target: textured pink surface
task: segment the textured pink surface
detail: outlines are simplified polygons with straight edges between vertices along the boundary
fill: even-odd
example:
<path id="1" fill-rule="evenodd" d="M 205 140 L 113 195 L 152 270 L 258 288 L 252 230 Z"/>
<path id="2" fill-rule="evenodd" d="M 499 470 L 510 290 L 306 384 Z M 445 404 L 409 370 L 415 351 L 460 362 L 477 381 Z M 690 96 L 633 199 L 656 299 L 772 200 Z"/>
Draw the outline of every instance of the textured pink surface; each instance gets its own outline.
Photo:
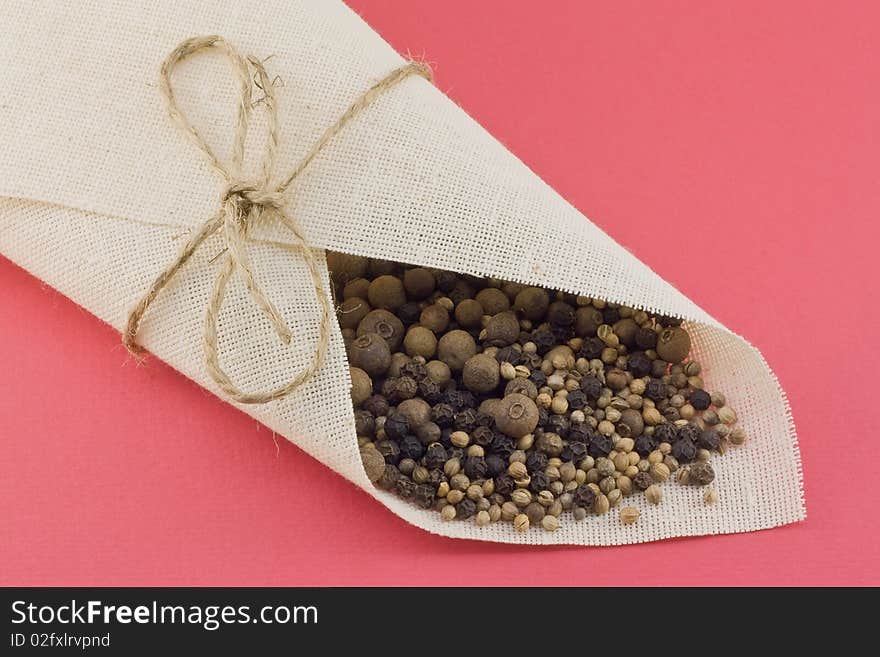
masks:
<path id="1" fill-rule="evenodd" d="M 283 439 L 274 444 L 270 432 L 153 359 L 139 369 L 124 355 L 115 332 L 4 259 L 0 263 L 0 584 L 160 585 L 723 584 L 880 584 L 876 422 L 878 274 L 868 259 L 876 254 L 880 205 L 878 124 L 880 64 L 874 44 L 878 5 L 852 2 L 464 2 L 352 0 L 353 6 L 396 47 L 435 62 L 438 84 L 570 201 L 715 316 L 760 347 L 787 389 L 801 437 L 808 509 L 805 523 L 753 534 L 685 539 L 616 548 L 529 549 L 441 539 L 409 526 Z"/>

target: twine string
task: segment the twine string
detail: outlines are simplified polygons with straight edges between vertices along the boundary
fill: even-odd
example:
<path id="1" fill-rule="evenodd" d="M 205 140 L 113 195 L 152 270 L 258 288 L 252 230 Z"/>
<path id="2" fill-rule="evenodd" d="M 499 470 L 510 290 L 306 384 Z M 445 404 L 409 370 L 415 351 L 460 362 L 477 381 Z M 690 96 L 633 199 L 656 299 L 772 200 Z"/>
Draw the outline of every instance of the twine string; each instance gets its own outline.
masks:
<path id="1" fill-rule="evenodd" d="M 221 36 L 204 36 L 187 39 L 172 51 L 161 65 L 159 87 L 170 117 L 205 156 L 210 165 L 226 182 L 219 209 L 190 237 L 177 256 L 157 277 L 129 314 L 122 340 L 129 352 L 138 356 L 144 351 L 137 341 L 140 325 L 149 307 L 206 240 L 217 232 L 222 235 L 226 247 L 219 255 L 219 268 L 205 314 L 203 345 L 206 367 L 212 379 L 229 398 L 241 404 L 265 403 L 288 395 L 317 373 L 326 360 L 332 317 L 332 305 L 323 284 L 321 266 L 298 221 L 285 210 L 285 191 L 321 151 L 346 125 L 384 93 L 413 74 L 431 80 L 431 70 L 423 63 L 411 61 L 393 71 L 365 92 L 327 129 L 295 168 L 280 184 L 272 185 L 279 140 L 278 118 L 274 85 L 261 61 L 253 57 L 244 58 Z M 307 265 L 320 307 L 317 345 L 309 364 L 288 382 L 269 391 L 248 393 L 241 391 L 221 365 L 218 350 L 218 318 L 230 279 L 235 273 L 241 277 L 252 299 L 284 344 L 289 344 L 294 336 L 278 309 L 261 288 L 255 276 L 247 250 L 250 227 L 259 224 L 272 223 L 284 227 L 292 237 L 291 243 L 257 240 L 261 244 L 283 249 L 301 256 Z M 232 152 L 228 165 L 217 155 L 179 107 L 171 82 L 171 74 L 180 63 L 197 53 L 213 49 L 228 57 L 236 77 L 238 94 Z M 268 137 L 262 156 L 259 180 L 249 182 L 241 178 L 250 117 L 253 109 L 252 86 L 255 82 L 264 94 L 259 103 L 267 111 Z"/>

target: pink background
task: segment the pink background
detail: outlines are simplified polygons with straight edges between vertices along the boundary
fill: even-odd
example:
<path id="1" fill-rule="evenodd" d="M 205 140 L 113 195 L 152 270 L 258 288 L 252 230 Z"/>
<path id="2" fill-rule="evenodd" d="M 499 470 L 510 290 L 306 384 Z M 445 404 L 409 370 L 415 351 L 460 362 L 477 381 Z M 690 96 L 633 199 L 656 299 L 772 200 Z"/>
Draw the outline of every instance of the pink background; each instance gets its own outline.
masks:
<path id="1" fill-rule="evenodd" d="M 0 584 L 158 585 L 753 584 L 880 584 L 877 406 L 878 277 L 876 259 L 880 202 L 878 137 L 880 58 L 874 45 L 880 12 L 874 2 L 513 2 L 354 0 L 350 3 L 399 50 L 423 55 L 435 65 L 438 84 L 570 201 L 710 312 L 761 348 L 788 391 L 801 437 L 809 518 L 801 524 L 752 534 L 684 539 L 618 548 L 530 549 L 441 539 L 409 526 L 286 441 L 274 445 L 271 433 L 155 360 L 139 369 L 125 356 L 116 333 L 6 260 L 0 266 Z"/>

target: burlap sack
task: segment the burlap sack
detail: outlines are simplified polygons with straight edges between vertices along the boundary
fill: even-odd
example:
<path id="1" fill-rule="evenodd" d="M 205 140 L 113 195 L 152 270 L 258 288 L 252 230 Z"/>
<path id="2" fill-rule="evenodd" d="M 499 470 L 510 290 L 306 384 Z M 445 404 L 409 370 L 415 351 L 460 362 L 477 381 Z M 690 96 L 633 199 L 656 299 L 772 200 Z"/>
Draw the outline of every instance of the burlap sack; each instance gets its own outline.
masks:
<path id="1" fill-rule="evenodd" d="M 324 149 L 288 193 L 288 210 L 301 221 L 323 264 L 323 248 L 503 278 L 602 298 L 687 319 L 709 383 L 727 393 L 751 440 L 716 460 L 718 504 L 706 507 L 700 489 L 667 484 L 664 504 L 647 510 L 636 525 L 623 526 L 615 514 L 564 523 L 559 531 L 516 534 L 506 522 L 482 528 L 466 522 L 442 523 L 437 513 L 419 510 L 369 485 L 360 463 L 348 390 L 349 382 L 341 335 L 334 325 L 327 362 L 318 376 L 286 399 L 241 408 L 360 487 L 404 519 L 426 530 L 453 537 L 534 544 L 622 544 L 680 536 L 755 530 L 797 521 L 805 516 L 797 438 L 783 391 L 758 351 L 716 321 L 587 220 L 430 83 L 414 76 L 388 92 Z M 354 99 L 404 60 L 343 3 L 332 0 L 284 0 L 135 3 L 93 0 L 59 3 L 6 0 L 0 8 L 0 204 L 0 252 L 115 327 L 123 327 L 129 309 L 172 258 L 189 232 L 216 211 L 222 183 L 169 120 L 156 89 L 158 66 L 169 51 L 190 35 L 222 34 L 242 52 L 260 57 L 278 81 L 281 143 L 279 173 L 290 170 Z M 279 386 L 305 365 L 315 347 L 317 303 L 303 262 L 282 250 L 252 246 L 254 272 L 295 333 L 291 347 L 282 346 L 239 282 L 231 286 L 220 321 L 222 361 L 246 391 Z M 149 310 L 140 340 L 154 354 L 211 391 L 218 392 L 205 370 L 201 342 L 204 312 L 217 267 L 208 261 L 224 247 L 214 236 Z M 225 62 L 208 55 L 185 66 L 175 79 L 179 98 L 211 143 L 228 152 L 236 93 Z M 256 124 L 248 151 L 262 149 Z"/>

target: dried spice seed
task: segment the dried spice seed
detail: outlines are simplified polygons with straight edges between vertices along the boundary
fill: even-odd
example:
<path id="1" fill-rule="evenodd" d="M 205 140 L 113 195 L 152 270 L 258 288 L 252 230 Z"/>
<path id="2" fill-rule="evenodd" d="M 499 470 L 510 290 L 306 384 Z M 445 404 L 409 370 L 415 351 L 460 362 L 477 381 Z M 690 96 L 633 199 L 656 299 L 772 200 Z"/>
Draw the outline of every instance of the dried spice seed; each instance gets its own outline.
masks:
<path id="1" fill-rule="evenodd" d="M 619 516 L 621 521 L 625 524 L 633 524 L 639 519 L 640 515 L 640 511 L 634 507 L 629 506 L 621 509 Z"/>
<path id="2" fill-rule="evenodd" d="M 424 508 L 434 508 L 445 518 L 473 519 L 478 527 L 502 519 L 517 520 L 519 528 L 541 525 L 553 532 L 564 510 L 581 519 L 589 512 L 605 513 L 624 496 L 643 489 L 650 504 L 662 498 L 661 484 L 675 472 L 681 481 L 701 485 L 714 479 L 709 453 L 746 441 L 744 430 L 733 427 L 737 416 L 720 393 L 705 392 L 700 364 L 690 359 L 690 337 L 681 322 L 593 299 L 554 293 L 539 288 L 378 261 L 340 259 L 351 271 L 333 277 L 341 303 L 338 316 L 350 361 L 355 427 L 369 479 Z"/>
<path id="3" fill-rule="evenodd" d="M 711 465 L 707 462 L 701 461 L 690 466 L 689 471 L 689 483 L 697 485 L 707 485 L 715 479 L 715 472 Z"/>

